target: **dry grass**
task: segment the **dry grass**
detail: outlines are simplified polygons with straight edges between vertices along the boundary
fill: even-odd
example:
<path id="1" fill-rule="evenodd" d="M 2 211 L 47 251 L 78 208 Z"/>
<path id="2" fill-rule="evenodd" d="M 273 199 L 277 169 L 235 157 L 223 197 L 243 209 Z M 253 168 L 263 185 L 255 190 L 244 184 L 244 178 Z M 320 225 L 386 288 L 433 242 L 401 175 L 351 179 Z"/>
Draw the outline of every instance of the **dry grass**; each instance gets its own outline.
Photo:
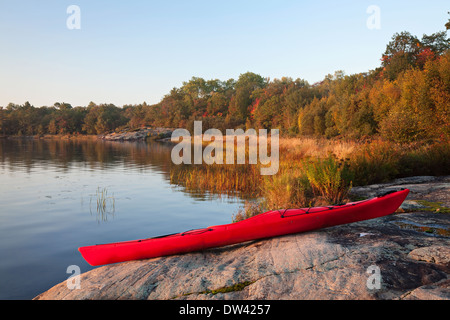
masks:
<path id="1" fill-rule="evenodd" d="M 400 177 L 415 175 L 441 175 L 450 174 L 450 142 L 420 143 L 404 145 L 378 140 L 363 142 L 306 138 L 280 138 L 280 157 L 278 174 L 271 176 L 261 176 L 260 165 L 212 165 L 178 166 L 171 171 L 171 182 L 185 186 L 189 189 L 220 194 L 240 194 L 255 199 L 263 199 L 254 204 L 247 204 L 235 218 L 240 219 L 269 210 L 339 204 L 348 200 L 348 194 L 352 185 L 363 185 L 383 182 Z"/>
<path id="2" fill-rule="evenodd" d="M 238 195 L 249 198 L 260 196 L 262 178 L 260 171 L 259 166 L 245 165 L 205 165 L 182 165 L 171 168 L 170 179 L 171 183 L 177 184 L 181 185 L 190 190 L 194 190 L 197 192 L 207 192 L 215 194 L 230 195 Z"/>
<path id="3" fill-rule="evenodd" d="M 362 144 L 354 141 L 335 140 L 310 138 L 282 138 L 280 141 L 280 157 L 283 159 L 294 159 L 301 160 L 305 158 L 325 158 L 331 154 L 335 155 L 338 159 L 345 159 L 359 147 Z"/>

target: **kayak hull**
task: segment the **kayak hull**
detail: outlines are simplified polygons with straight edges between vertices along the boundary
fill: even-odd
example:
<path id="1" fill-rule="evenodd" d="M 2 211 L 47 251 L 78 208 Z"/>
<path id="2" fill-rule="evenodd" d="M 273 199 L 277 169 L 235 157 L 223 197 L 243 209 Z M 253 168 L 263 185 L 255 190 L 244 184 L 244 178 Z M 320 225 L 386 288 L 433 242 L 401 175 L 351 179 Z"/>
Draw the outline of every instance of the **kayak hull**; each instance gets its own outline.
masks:
<path id="1" fill-rule="evenodd" d="M 221 247 L 238 243 L 321 229 L 333 226 L 346 224 L 373 219 L 389 215 L 395 212 L 407 197 L 409 190 L 406 189 L 368 200 L 354 202 L 339 206 L 308 208 L 270 211 L 237 223 L 209 227 L 161 237 L 123 242 L 82 247 L 78 249 L 85 260 L 92 266 L 96 266 L 134 260 L 139 260 L 206 250 L 210 248 Z"/>

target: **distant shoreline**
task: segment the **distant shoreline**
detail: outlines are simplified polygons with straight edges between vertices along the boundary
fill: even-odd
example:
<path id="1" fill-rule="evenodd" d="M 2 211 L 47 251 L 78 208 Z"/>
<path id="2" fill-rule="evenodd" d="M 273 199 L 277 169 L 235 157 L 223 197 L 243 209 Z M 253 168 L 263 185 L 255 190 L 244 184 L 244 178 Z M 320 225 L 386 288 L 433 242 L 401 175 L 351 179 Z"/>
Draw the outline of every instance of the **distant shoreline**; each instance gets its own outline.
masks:
<path id="1" fill-rule="evenodd" d="M 163 141 L 169 138 L 174 129 L 170 128 L 162 128 L 142 127 L 140 128 L 126 129 L 94 135 L 90 134 L 82 134 L 78 133 L 74 134 L 55 134 L 33 135 L 6 135 L 0 136 L 0 139 L 29 140 L 93 140 L 116 141 L 144 141 L 148 139 L 151 140 Z"/>
<path id="2" fill-rule="evenodd" d="M 94 140 L 98 139 L 98 135 L 76 134 L 74 135 L 70 134 L 60 135 L 58 134 L 54 135 L 50 134 L 47 134 L 43 135 L 34 135 L 30 136 L 26 135 L 20 136 L 16 135 L 4 136 L 0 136 L 0 139 L 23 140 Z"/>

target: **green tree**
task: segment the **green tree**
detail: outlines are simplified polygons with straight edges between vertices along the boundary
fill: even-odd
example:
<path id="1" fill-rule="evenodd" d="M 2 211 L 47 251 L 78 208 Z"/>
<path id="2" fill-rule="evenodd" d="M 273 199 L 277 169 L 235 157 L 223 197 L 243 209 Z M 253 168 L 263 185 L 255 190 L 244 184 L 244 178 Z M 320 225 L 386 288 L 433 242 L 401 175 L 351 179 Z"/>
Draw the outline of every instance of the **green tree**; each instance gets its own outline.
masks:
<path id="1" fill-rule="evenodd" d="M 415 63 L 417 54 L 420 52 L 420 43 L 419 39 L 408 32 L 405 31 L 400 33 L 395 33 L 387 46 L 382 59 L 382 64 L 384 68 L 386 77 L 390 80 L 396 79 L 399 74 L 413 66 Z"/>
<path id="2" fill-rule="evenodd" d="M 450 40 L 447 36 L 447 32 L 446 31 L 442 31 L 440 32 L 434 33 L 430 35 L 428 35 L 424 34 L 421 41 L 421 47 L 424 48 L 429 48 L 433 53 L 437 55 L 441 55 L 450 48 Z"/>
<path id="3" fill-rule="evenodd" d="M 267 80 L 261 76 L 257 74 L 250 72 L 244 73 L 246 74 L 241 74 L 235 85 L 235 93 L 230 103 L 229 111 L 231 116 L 239 119 L 240 123 L 244 124 L 249 116 L 251 111 L 253 102 L 252 94 L 256 89 L 264 88 L 267 84 Z"/>
<path id="4" fill-rule="evenodd" d="M 97 120 L 95 124 L 95 127 L 97 134 L 100 134 L 111 131 L 120 126 L 126 124 L 126 119 L 122 114 L 120 108 L 119 108 L 112 104 L 101 104 L 98 108 Z"/>

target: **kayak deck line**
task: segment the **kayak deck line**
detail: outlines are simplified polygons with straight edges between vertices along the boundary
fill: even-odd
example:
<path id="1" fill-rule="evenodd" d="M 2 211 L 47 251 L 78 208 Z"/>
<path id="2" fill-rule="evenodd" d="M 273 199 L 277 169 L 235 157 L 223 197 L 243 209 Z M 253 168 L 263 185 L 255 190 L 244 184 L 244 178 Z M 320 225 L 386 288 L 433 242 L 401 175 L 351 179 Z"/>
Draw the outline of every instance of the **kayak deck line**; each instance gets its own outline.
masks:
<path id="1" fill-rule="evenodd" d="M 360 201 L 343 204 L 331 205 L 332 206 L 314 207 L 309 207 L 307 210 L 303 209 L 297 209 L 291 208 L 282 210 L 278 210 L 280 213 L 280 217 L 284 218 L 287 211 L 294 210 L 303 210 L 304 212 L 305 213 L 300 213 L 295 215 L 307 214 L 311 213 L 309 209 L 316 208 L 328 208 L 322 211 L 334 210 L 347 206 L 354 206 L 362 203 L 367 201 L 374 200 L 372 199 L 365 199 L 367 200 L 362 200 Z M 407 189 L 403 188 L 399 190 L 392 190 L 376 196 L 376 198 L 381 198 L 386 196 L 397 192 L 406 190 Z M 321 211 L 317 211 L 313 213 L 323 212 Z M 283 213 L 280 212 L 283 211 Z"/>
<path id="2" fill-rule="evenodd" d="M 182 233 L 176 233 L 158 236 L 147 238 L 143 239 L 126 241 L 120 242 L 118 243 L 124 244 L 128 243 L 141 242 L 150 240 L 167 238 L 175 236 L 183 236 L 191 234 L 197 231 L 199 232 L 197 233 L 202 233 L 210 231 L 213 231 L 213 229 L 209 228 L 203 228 L 201 229 L 194 229 L 186 231 Z M 97 244 L 94 246 L 99 246 L 106 245 L 108 244 Z"/>
<path id="3" fill-rule="evenodd" d="M 305 210 L 304 208 L 296 209 L 293 208 L 281 210 L 276 210 L 280 213 L 280 217 L 283 218 L 290 217 L 307 214 L 318 213 L 324 212 L 326 211 L 335 210 L 348 207 L 350 206 L 354 206 L 362 203 L 368 201 L 373 200 L 371 199 L 366 199 L 368 200 L 364 200 L 356 202 L 331 206 L 315 207 L 309 207 L 309 208 Z M 300 210 L 304 211 L 293 215 L 286 216 L 287 211 L 292 211 L 295 210 Z M 317 209 L 320 208 L 327 208 L 323 210 L 311 212 L 310 210 L 313 209 Z M 283 211 L 283 213 L 280 212 Z"/>
<path id="4" fill-rule="evenodd" d="M 404 201 L 409 193 L 409 189 L 403 189 L 399 191 L 392 191 L 377 197 L 341 205 L 279 210 L 269 211 L 235 223 L 214 226 L 145 239 L 81 247 L 79 250 L 84 259 L 93 266 L 115 263 L 133 260 L 137 260 L 202 251 L 207 249 L 225 246 L 250 241 L 271 238 L 279 236 L 311 231 L 329 227 L 378 218 L 392 214 L 397 210 Z"/>

